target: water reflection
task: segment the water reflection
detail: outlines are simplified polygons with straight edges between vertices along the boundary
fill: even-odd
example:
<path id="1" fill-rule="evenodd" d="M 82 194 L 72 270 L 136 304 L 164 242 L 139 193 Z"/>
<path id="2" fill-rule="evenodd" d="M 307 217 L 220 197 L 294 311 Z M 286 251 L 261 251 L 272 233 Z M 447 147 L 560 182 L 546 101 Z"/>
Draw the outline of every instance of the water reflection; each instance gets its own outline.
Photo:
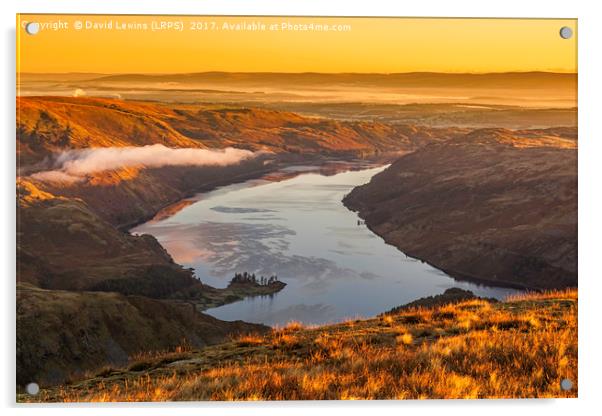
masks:
<path id="1" fill-rule="evenodd" d="M 133 232 L 154 234 L 178 263 L 194 268 L 197 277 L 204 282 L 217 287 L 225 287 L 235 272 L 249 271 L 261 275 L 276 275 L 288 285 L 284 290 L 270 298 L 252 298 L 206 311 L 217 318 L 229 320 L 239 319 L 270 324 L 284 324 L 292 320 L 315 324 L 333 322 L 349 318 L 373 316 L 392 307 L 425 296 L 441 293 L 449 287 L 463 287 L 481 295 L 501 298 L 514 291 L 510 289 L 484 287 L 464 282 L 456 282 L 444 273 L 420 261 L 408 257 L 371 232 L 355 215 L 341 204 L 342 197 L 356 186 L 367 182 L 385 167 L 371 167 L 366 169 L 336 173 L 328 171 L 329 177 L 308 167 L 284 170 L 283 175 L 273 174 L 268 178 L 225 187 L 198 196 L 196 201 L 170 216 L 141 225 Z"/>

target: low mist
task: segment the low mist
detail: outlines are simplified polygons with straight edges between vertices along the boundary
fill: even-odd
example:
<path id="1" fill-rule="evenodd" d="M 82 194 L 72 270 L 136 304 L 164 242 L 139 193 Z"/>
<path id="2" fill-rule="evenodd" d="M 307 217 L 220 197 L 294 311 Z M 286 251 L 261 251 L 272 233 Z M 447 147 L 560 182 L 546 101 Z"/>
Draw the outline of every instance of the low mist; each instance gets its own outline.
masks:
<path id="1" fill-rule="evenodd" d="M 70 150 L 61 153 L 53 160 L 52 169 L 30 175 L 36 179 L 49 182 L 75 182 L 83 180 L 86 175 L 109 170 L 131 167 L 157 168 L 167 166 L 223 166 L 235 164 L 247 159 L 255 157 L 256 153 L 246 150 L 231 148 L 220 149 L 170 148 L 160 144 L 137 147 L 114 147 Z"/>

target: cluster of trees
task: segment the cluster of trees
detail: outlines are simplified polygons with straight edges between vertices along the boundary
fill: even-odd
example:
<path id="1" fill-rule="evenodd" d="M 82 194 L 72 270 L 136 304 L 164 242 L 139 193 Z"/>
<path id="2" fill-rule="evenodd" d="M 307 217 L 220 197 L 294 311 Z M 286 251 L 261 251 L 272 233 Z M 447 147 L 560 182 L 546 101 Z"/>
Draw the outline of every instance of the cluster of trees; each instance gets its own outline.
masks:
<path id="1" fill-rule="evenodd" d="M 278 278 L 275 274 L 267 278 L 261 275 L 258 279 L 254 273 L 243 272 L 245 273 L 235 273 L 234 277 L 232 278 L 231 283 L 250 283 L 259 285 L 266 286 L 278 281 Z"/>

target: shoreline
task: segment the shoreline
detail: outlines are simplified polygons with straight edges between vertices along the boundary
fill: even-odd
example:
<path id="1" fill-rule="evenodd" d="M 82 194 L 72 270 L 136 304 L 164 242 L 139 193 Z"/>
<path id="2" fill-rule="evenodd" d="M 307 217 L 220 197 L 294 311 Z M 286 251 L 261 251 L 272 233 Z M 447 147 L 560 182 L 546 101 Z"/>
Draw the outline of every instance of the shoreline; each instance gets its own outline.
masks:
<path id="1" fill-rule="evenodd" d="M 350 159 L 332 157 L 314 158 L 289 162 L 279 160 L 275 160 L 268 168 L 262 169 L 258 169 L 240 174 L 230 178 L 207 183 L 196 189 L 185 193 L 184 196 L 163 205 L 148 215 L 141 217 L 134 221 L 115 225 L 118 230 L 123 232 L 130 233 L 131 229 L 152 220 L 162 211 L 183 201 L 194 197 L 199 194 L 210 192 L 222 187 L 245 182 L 249 180 L 258 179 L 265 175 L 290 167 L 308 165 L 314 165 L 321 168 L 329 163 L 338 162 L 351 163 L 360 161 L 377 163 L 384 165 L 395 160 L 403 154 L 407 154 L 408 152 L 396 153 L 385 153 L 363 158 L 358 157 Z"/>
<path id="2" fill-rule="evenodd" d="M 192 297 L 184 295 L 184 298 L 172 298 L 173 301 L 178 302 L 191 304 L 196 311 L 204 313 L 208 310 L 244 300 L 250 298 L 267 296 L 269 297 L 273 296 L 285 288 L 287 284 L 281 281 L 277 281 L 268 285 L 264 285 L 248 283 L 234 283 L 230 282 L 226 288 L 217 288 L 204 284 L 200 288 L 202 291 L 203 298 L 195 299 L 193 294 Z"/>
<path id="3" fill-rule="evenodd" d="M 243 173 L 230 178 L 208 183 L 193 191 L 186 193 L 185 196 L 162 206 L 150 215 L 129 223 L 115 226 L 118 231 L 134 236 L 139 236 L 144 234 L 136 235 L 130 233 L 133 228 L 153 220 L 158 215 L 171 207 L 182 208 L 191 204 L 182 204 L 183 201 L 190 200 L 198 195 L 213 191 L 221 187 L 242 183 L 250 180 L 257 179 L 289 167 L 311 165 L 322 168 L 331 163 L 346 163 L 363 162 L 374 163 L 380 166 L 392 162 L 398 155 L 389 153 L 366 158 L 355 158 L 348 160 L 333 157 L 297 161 L 290 163 L 276 161 L 264 169 L 258 169 Z M 250 297 L 263 296 L 273 296 L 285 288 L 286 283 L 279 281 L 274 284 L 266 286 L 256 286 L 244 284 L 230 284 L 224 288 L 217 288 L 202 282 L 199 278 L 195 277 L 199 284 L 187 289 L 170 299 L 179 303 L 191 304 L 199 312 L 237 302 Z M 185 269 L 183 265 L 176 262 L 172 259 L 173 263 Z M 174 215 L 180 210 L 176 210 L 169 215 Z M 186 294 L 186 290 L 194 291 Z M 165 247 L 157 241 L 166 251 Z M 192 205 L 196 201 L 190 201 Z M 192 293 L 198 288 L 198 292 Z"/>
<path id="4" fill-rule="evenodd" d="M 212 182 L 205 184 L 198 189 L 187 193 L 182 197 L 170 202 L 166 203 L 150 214 L 139 218 L 137 220 L 126 223 L 115 225 L 116 229 L 129 234 L 132 229 L 153 219 L 162 211 L 183 201 L 192 198 L 198 194 L 212 191 L 220 187 L 244 182 L 248 180 L 255 179 L 273 171 L 275 169 L 261 169 L 244 173 L 231 178 Z"/>
<path id="5" fill-rule="evenodd" d="M 360 216 L 358 211 L 354 211 L 346 205 L 344 204 L 350 210 L 357 213 L 359 218 L 361 218 L 368 229 L 374 234 L 383 239 L 386 244 L 391 246 L 411 258 L 422 262 L 429 265 L 434 268 L 443 272 L 456 281 L 472 283 L 487 287 L 516 289 L 524 291 L 542 293 L 543 289 L 520 284 L 512 282 L 498 280 L 494 281 L 486 279 L 466 273 L 442 267 L 434 263 L 402 249 L 398 247 L 387 239 L 386 237 L 378 233 L 368 224 L 364 218 Z"/>
<path id="6" fill-rule="evenodd" d="M 140 224 L 150 221 L 162 212 L 172 207 L 177 208 L 172 213 L 170 210 L 168 217 L 176 214 L 178 210 L 195 203 L 195 196 L 209 192 L 221 187 L 243 182 L 261 177 L 281 170 L 290 167 L 305 165 L 315 165 L 319 168 L 334 162 L 346 162 L 351 163 L 355 161 L 390 163 L 392 155 L 386 157 L 349 160 L 344 160 L 331 158 L 327 159 L 299 161 L 295 163 L 275 163 L 268 169 L 256 170 L 242 175 L 238 175 L 234 181 L 230 180 L 219 181 L 205 186 L 205 190 L 193 193 L 170 204 L 157 211 L 150 220 L 138 222 Z M 489 288 L 508 288 L 523 291 L 540 291 L 535 288 L 529 286 L 497 281 L 495 282 L 475 276 L 471 276 L 454 270 L 449 270 L 415 255 L 411 252 L 407 252 L 396 246 L 379 234 L 367 224 L 366 225 L 370 232 L 383 239 L 384 243 L 393 247 L 399 252 L 409 257 L 420 261 L 440 271 L 456 282 L 466 282 Z M 208 285 L 199 280 L 208 291 L 201 299 L 188 298 L 183 300 L 194 305 L 201 311 L 237 302 L 245 298 L 260 295 L 251 291 L 241 290 L 236 299 L 231 293 L 227 293 L 231 287 L 218 288 Z M 343 199 L 339 202 L 347 209 L 359 215 L 357 212 L 347 206 Z M 273 295 L 284 288 L 280 288 L 269 295 Z M 433 292 L 433 296 L 438 293 Z"/>
<path id="7" fill-rule="evenodd" d="M 345 197 L 343 203 L 360 217 L 369 229 L 395 248 L 444 272 L 456 280 L 491 286 L 538 292 L 577 286 L 576 259 L 576 195 L 573 164 L 577 152 L 559 147 L 534 147 L 527 150 L 506 144 L 504 136 L 494 136 L 498 147 L 485 147 L 479 142 L 455 146 L 428 146 L 413 154 L 401 158 L 367 184 L 356 188 Z M 551 168 L 558 170 L 558 180 L 551 184 L 547 175 Z M 557 207 L 553 212 L 541 211 L 548 205 Z M 475 169 L 482 175 L 482 180 L 474 175 Z M 525 171 L 522 176 L 517 174 L 519 168 Z M 550 187 L 557 192 L 541 191 Z M 445 169 L 456 164 L 458 169 Z M 533 215 L 538 208 L 541 215 Z"/>

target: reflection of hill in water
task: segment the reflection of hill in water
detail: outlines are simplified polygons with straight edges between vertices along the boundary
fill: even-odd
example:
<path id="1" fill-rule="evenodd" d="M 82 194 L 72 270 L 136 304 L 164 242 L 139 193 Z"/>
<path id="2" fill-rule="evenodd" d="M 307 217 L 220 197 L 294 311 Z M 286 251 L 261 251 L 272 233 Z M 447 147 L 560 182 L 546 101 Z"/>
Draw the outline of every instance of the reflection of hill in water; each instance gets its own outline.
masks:
<path id="1" fill-rule="evenodd" d="M 197 202 L 163 221 L 143 224 L 132 231 L 154 235 L 177 262 L 193 268 L 201 281 L 212 286 L 223 287 L 235 272 L 247 271 L 262 275 L 276 274 L 288 286 L 270 299 L 254 298 L 206 311 L 219 319 L 282 324 L 293 318 L 308 323 L 325 323 L 356 316 L 372 316 L 399 304 L 401 300 L 412 300 L 458 284 L 442 272 L 407 256 L 383 241 L 358 221 L 357 216 L 342 205 L 341 199 L 356 186 L 366 182 L 384 167 L 342 172 L 331 176 L 320 175 L 307 166 L 294 177 L 278 181 L 252 180 L 246 188 L 241 184 L 198 195 Z M 471 290 L 487 296 L 503 297 L 509 292 L 504 289 L 484 288 L 464 283 Z M 323 315 L 314 309 L 323 310 Z"/>

